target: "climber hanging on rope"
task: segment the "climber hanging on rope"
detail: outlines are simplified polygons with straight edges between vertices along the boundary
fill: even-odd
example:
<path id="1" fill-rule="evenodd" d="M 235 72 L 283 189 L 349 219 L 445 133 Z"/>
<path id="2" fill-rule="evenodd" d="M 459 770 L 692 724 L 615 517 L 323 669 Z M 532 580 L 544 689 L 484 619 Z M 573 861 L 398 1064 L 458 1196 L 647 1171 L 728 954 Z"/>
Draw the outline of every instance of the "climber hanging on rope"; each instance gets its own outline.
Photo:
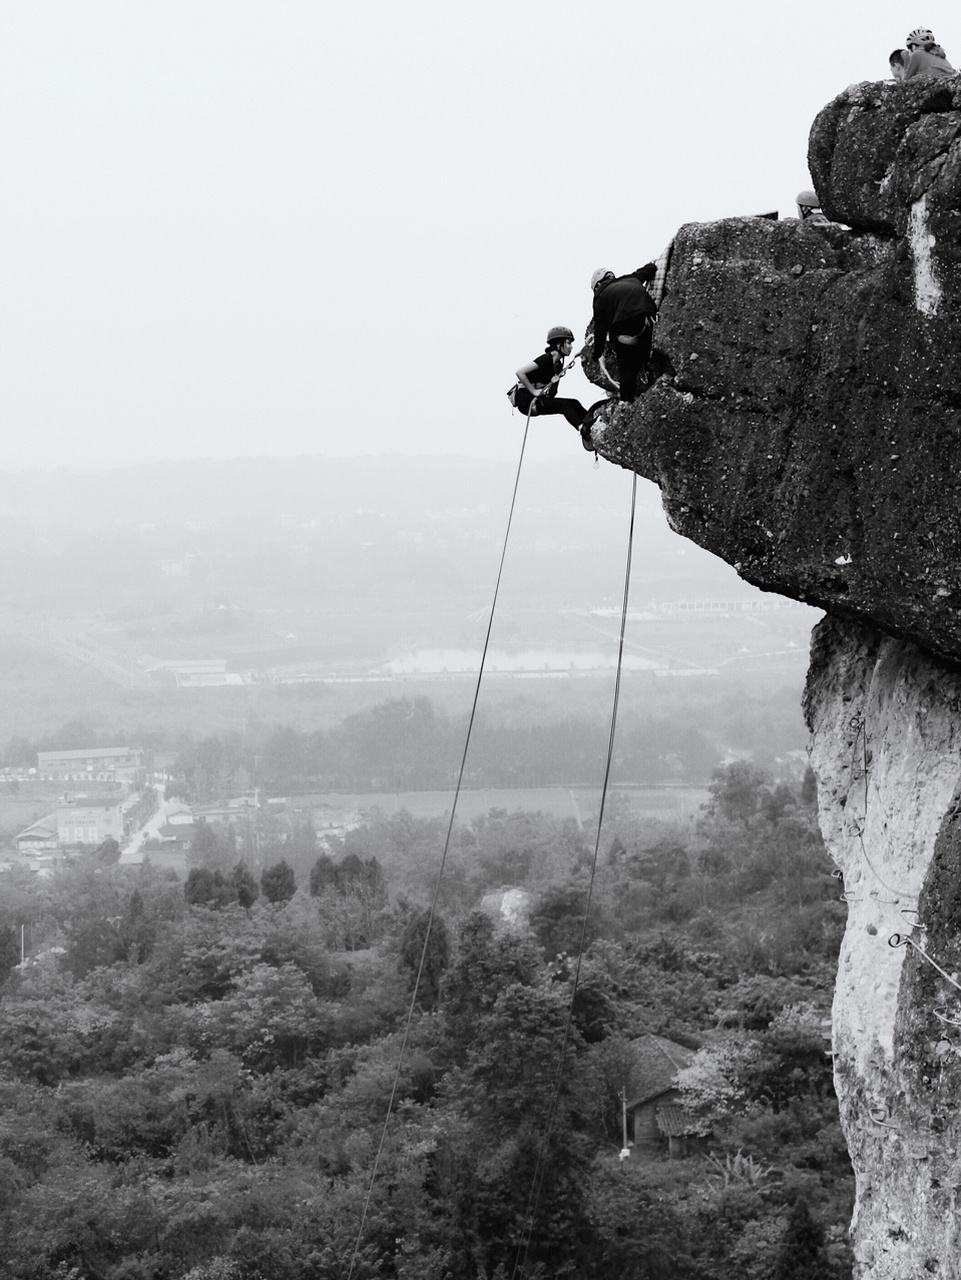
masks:
<path id="1" fill-rule="evenodd" d="M 548 332 L 545 352 L 516 371 L 517 384 L 507 393 L 514 406 L 527 416 L 563 415 L 572 426 L 579 428 L 589 413 L 576 399 L 562 398 L 557 395 L 559 379 L 574 365 L 568 362 L 573 347 L 573 332 L 565 326 L 554 326 Z"/>
<path id="2" fill-rule="evenodd" d="M 608 336 L 616 355 L 620 401 L 630 403 L 635 400 L 639 375 L 650 361 L 657 307 L 645 285 L 653 281 L 657 272 L 656 264 L 650 263 L 632 273 L 617 278 L 608 268 L 600 268 L 592 275 L 591 286 L 594 294 L 593 313 L 593 358 L 601 362 Z"/>

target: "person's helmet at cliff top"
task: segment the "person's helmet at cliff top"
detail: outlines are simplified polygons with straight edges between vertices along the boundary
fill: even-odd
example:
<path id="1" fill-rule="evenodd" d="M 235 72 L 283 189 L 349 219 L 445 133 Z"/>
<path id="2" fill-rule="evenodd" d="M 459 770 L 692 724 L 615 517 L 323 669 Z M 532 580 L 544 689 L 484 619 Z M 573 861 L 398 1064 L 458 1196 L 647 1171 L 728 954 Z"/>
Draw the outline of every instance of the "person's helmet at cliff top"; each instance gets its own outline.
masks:
<path id="1" fill-rule="evenodd" d="M 829 220 L 822 211 L 819 198 L 813 190 L 808 189 L 800 191 L 796 197 L 797 215 L 800 221 L 820 225 L 827 225 Z"/>
<path id="2" fill-rule="evenodd" d="M 564 326 L 554 326 L 548 331 L 546 340 L 548 344 L 564 341 L 569 341 L 573 342 L 574 338 L 573 332 L 568 328 Z"/>
<path id="3" fill-rule="evenodd" d="M 607 268 L 598 268 L 593 274 L 591 278 L 591 286 L 592 290 L 596 290 L 600 283 L 609 278 L 614 278 L 614 272 Z"/>
<path id="4" fill-rule="evenodd" d="M 929 29 L 919 27 L 911 31 L 906 39 L 906 45 L 909 50 L 929 44 L 936 43 L 934 35 Z"/>
<path id="5" fill-rule="evenodd" d="M 821 213 L 821 203 L 815 191 L 806 188 L 796 195 L 796 204 L 798 212 L 798 218 L 803 221 L 810 218 L 818 220 Z"/>

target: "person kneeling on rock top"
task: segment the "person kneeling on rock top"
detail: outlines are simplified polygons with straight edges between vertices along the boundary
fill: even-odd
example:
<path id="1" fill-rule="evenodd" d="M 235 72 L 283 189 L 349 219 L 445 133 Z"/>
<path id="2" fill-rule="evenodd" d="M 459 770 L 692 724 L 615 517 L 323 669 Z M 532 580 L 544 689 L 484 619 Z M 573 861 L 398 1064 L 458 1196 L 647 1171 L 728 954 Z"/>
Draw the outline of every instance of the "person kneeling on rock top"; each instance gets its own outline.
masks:
<path id="1" fill-rule="evenodd" d="M 909 57 L 904 69 L 903 79 L 908 80 L 919 76 L 934 77 L 946 77 L 956 75 L 955 68 L 947 61 L 943 48 L 936 43 L 933 33 L 929 29 L 917 28 L 910 33 L 906 41 Z"/>
<path id="2" fill-rule="evenodd" d="M 517 409 L 530 416 L 563 415 L 572 426 L 579 429 L 587 414 L 585 408 L 575 399 L 560 398 L 557 394 L 559 380 L 570 367 L 566 362 L 572 351 L 573 333 L 568 327 L 554 326 L 548 332 L 545 352 L 516 371 L 517 384 L 507 394 Z"/>
<path id="3" fill-rule="evenodd" d="M 593 358 L 600 362 L 609 335 L 616 355 L 620 401 L 630 403 L 636 399 L 638 376 L 650 359 L 657 307 L 644 285 L 653 281 L 656 274 L 656 264 L 651 263 L 628 275 L 617 277 L 609 269 L 601 268 L 594 272 L 590 283 L 594 293 L 593 316 Z"/>
<path id="4" fill-rule="evenodd" d="M 910 56 L 906 49 L 899 48 L 892 51 L 889 57 L 889 65 L 892 77 L 898 82 L 904 79 L 905 68 Z"/>
<path id="5" fill-rule="evenodd" d="M 823 214 L 817 194 L 812 190 L 808 189 L 799 193 L 796 198 L 799 221 L 815 225 L 829 225 L 829 219 Z"/>

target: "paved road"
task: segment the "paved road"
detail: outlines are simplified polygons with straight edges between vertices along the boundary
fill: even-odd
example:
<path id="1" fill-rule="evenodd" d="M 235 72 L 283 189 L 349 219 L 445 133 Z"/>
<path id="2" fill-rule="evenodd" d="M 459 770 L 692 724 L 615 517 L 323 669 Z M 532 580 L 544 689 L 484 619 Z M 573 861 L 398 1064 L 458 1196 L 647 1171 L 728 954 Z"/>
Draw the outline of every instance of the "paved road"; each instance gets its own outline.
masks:
<path id="1" fill-rule="evenodd" d="M 159 807 L 142 828 L 131 835 L 123 847 L 119 861 L 121 865 L 140 865 L 144 856 L 142 846 L 146 840 L 158 838 L 159 828 L 166 824 L 168 807 L 179 802 L 169 802 L 164 799 L 164 787 L 162 783 L 153 784 L 158 797 Z"/>

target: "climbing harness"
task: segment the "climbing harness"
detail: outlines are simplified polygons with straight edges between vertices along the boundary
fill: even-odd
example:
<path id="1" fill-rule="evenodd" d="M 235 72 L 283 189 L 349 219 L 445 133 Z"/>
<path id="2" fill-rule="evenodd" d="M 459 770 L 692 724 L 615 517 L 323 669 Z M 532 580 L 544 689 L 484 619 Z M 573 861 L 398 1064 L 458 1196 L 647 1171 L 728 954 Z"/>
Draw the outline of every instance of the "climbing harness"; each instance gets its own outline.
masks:
<path id="1" fill-rule="evenodd" d="M 614 336 L 614 341 L 622 345 L 631 346 L 639 345 L 643 336 L 645 336 L 648 330 L 653 331 L 658 319 L 657 314 L 644 316 L 642 322 L 643 326 L 642 333 L 638 334 L 618 334 Z"/>
<path id="2" fill-rule="evenodd" d="M 552 385 L 557 384 L 564 375 L 573 369 L 579 357 L 575 355 L 567 366 L 562 365 L 540 391 L 533 397 L 531 405 L 527 413 L 528 425 L 530 416 L 539 416 L 534 408 L 540 396 Z M 517 409 L 516 395 L 519 390 L 524 390 L 519 382 L 510 388 L 506 394 L 513 408 Z"/>
<path id="3" fill-rule="evenodd" d="M 512 1276 L 521 1280 L 524 1274 L 548 1161 L 547 1154 L 559 1100 L 561 1082 L 573 1019 L 573 1012 L 585 949 L 606 802 L 612 765 L 622 673 L 632 560 L 636 503 L 637 476 L 634 472 L 632 479 L 631 506 L 616 671 L 608 746 L 600 799 L 592 861 L 580 940 L 565 1024 L 545 1127 L 530 1190 L 525 1217 L 523 1256 L 519 1245 Z"/>

